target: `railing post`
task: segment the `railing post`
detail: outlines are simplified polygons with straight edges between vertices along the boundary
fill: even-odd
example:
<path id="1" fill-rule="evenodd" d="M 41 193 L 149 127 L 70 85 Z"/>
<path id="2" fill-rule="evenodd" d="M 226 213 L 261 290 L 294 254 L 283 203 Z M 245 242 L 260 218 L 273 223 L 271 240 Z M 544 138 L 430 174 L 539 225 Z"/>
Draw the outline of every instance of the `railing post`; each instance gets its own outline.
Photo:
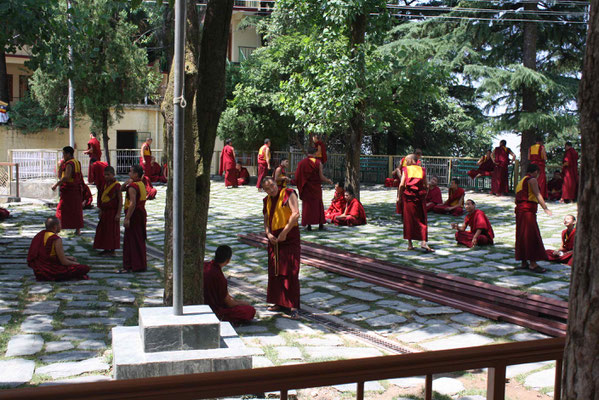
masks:
<path id="1" fill-rule="evenodd" d="M 561 392 L 562 372 L 563 360 L 559 359 L 557 360 L 556 361 L 556 368 L 554 387 L 554 400 L 560 400 L 561 398 Z"/>
<path id="2" fill-rule="evenodd" d="M 487 389 L 487 400 L 505 400 L 505 389 L 506 369 L 506 365 L 495 365 L 497 366 L 488 368 Z"/>
<path id="3" fill-rule="evenodd" d="M 357 382 L 357 390 L 356 399 L 359 400 L 363 400 L 364 398 L 364 382 Z"/>
<path id="4" fill-rule="evenodd" d="M 432 392 L 433 375 L 428 373 L 425 377 L 425 400 L 432 400 L 432 396 L 433 390 Z"/>
<path id="5" fill-rule="evenodd" d="M 280 400 L 287 400 L 288 398 L 288 392 L 285 388 L 285 390 L 281 390 L 280 393 Z"/>
<path id="6" fill-rule="evenodd" d="M 449 159 L 448 170 L 448 174 L 447 185 L 450 185 L 451 181 L 452 173 L 452 159 Z"/>
<path id="7" fill-rule="evenodd" d="M 20 198 L 19 178 L 19 164 L 17 163 L 15 164 L 16 174 L 16 197 L 19 198 Z M 11 170 L 12 172 L 12 167 Z"/>

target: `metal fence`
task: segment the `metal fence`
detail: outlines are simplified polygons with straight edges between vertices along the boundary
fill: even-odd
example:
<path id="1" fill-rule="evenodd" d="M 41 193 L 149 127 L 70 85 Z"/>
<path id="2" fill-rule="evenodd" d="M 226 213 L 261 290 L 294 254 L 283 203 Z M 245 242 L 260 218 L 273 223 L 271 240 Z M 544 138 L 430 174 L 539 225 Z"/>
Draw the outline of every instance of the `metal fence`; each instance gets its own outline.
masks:
<path id="1" fill-rule="evenodd" d="M 18 198 L 20 195 L 19 180 L 18 178 L 19 164 L 0 162 L 0 196 L 6 196 L 11 197 L 15 196 Z"/>

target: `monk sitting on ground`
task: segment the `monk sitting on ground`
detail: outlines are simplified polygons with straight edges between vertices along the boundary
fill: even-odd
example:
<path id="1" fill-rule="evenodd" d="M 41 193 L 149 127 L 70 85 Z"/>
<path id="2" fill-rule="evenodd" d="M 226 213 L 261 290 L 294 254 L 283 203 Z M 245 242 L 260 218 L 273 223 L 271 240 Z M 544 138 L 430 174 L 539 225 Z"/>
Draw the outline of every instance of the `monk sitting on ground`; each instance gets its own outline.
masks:
<path id="1" fill-rule="evenodd" d="M 348 186 L 345 190 L 345 199 L 347 204 L 345 209 L 343 213 L 333 218 L 333 223 L 336 225 L 349 226 L 353 226 L 362 225 L 366 224 L 366 218 L 365 211 L 361 203 L 355 197 L 354 191 L 352 186 Z"/>
<path id="2" fill-rule="evenodd" d="M 248 171 L 247 168 L 243 167 L 241 163 L 237 161 L 236 166 L 236 168 L 238 172 L 238 178 L 237 178 L 239 186 L 244 185 L 248 185 L 249 183 L 250 176 Z"/>
<path id="3" fill-rule="evenodd" d="M 401 168 L 399 164 L 398 163 L 392 173 L 391 178 L 386 178 L 384 184 L 385 187 L 398 187 L 401 179 Z"/>
<path id="4" fill-rule="evenodd" d="M 564 224 L 567 228 L 562 231 L 562 243 L 559 249 L 555 250 L 546 250 L 548 260 L 572 266 L 574 245 L 576 230 L 576 218 L 572 215 L 567 215 L 564 219 Z"/>
<path id="5" fill-rule="evenodd" d="M 345 193 L 344 186 L 343 182 L 337 182 L 335 186 L 335 192 L 330 206 L 325 212 L 325 219 L 327 223 L 332 223 L 334 217 L 343 214 L 346 206 Z"/>
<path id="6" fill-rule="evenodd" d="M 82 180 L 81 185 L 83 202 L 82 200 L 82 208 L 85 209 L 93 209 L 94 207 L 92 203 L 93 203 L 93 197 L 89 187 Z"/>
<path id="7" fill-rule="evenodd" d="M 435 176 L 433 176 L 430 181 L 428 187 L 428 192 L 425 199 L 427 212 L 431 212 L 435 206 L 439 205 L 443 203 L 442 199 L 442 195 L 439 187 L 438 186 L 438 178 Z"/>
<path id="8" fill-rule="evenodd" d="M 455 235 L 457 242 L 471 248 L 477 245 L 492 245 L 493 243 L 494 233 L 488 218 L 482 210 L 477 209 L 474 201 L 469 199 L 465 204 L 465 208 L 467 213 L 463 225 L 452 223 L 451 227 L 457 231 Z M 470 226 L 470 231 L 465 230 Z"/>
<path id="9" fill-rule="evenodd" d="M 205 301 L 212 309 L 218 318 L 223 321 L 236 322 L 247 322 L 253 319 L 256 311 L 254 307 L 243 301 L 234 299 L 228 292 L 228 287 L 227 280 L 222 272 L 222 268 L 229 264 L 232 256 L 232 248 L 226 245 L 221 245 L 216 250 L 214 259 L 208 262 L 204 262 L 204 297 Z"/>
<path id="10" fill-rule="evenodd" d="M 156 162 L 155 157 L 152 156 L 150 168 L 149 167 L 150 174 L 148 177 L 151 182 L 157 182 L 166 183 L 167 181 L 166 177 L 162 175 L 162 169 L 160 165 Z"/>
<path id="11" fill-rule="evenodd" d="M 467 173 L 473 180 L 478 178 L 482 176 L 491 176 L 494 170 L 495 165 L 492 158 L 492 150 L 487 150 L 486 154 L 481 157 L 477 162 L 478 168 L 471 170 Z"/>
<path id="12" fill-rule="evenodd" d="M 10 216 L 10 212 L 8 210 L 1 207 L 0 208 L 0 221 L 5 219 L 9 217 Z"/>
<path id="13" fill-rule="evenodd" d="M 463 214 L 464 189 L 459 187 L 459 182 L 457 178 L 452 179 L 448 195 L 448 199 L 445 203 L 438 205 L 433 208 L 433 212 L 440 214 L 451 214 L 455 216 L 459 216 Z"/>
<path id="14" fill-rule="evenodd" d="M 90 270 L 90 266 L 78 264 L 75 258 L 70 256 L 66 256 L 63 249 L 62 240 L 58 235 L 61 229 L 60 220 L 54 216 L 46 218 L 45 225 L 45 229 L 38 233 L 33 239 L 30 246 L 27 259 L 29 267 L 33 269 L 37 281 L 63 281 L 79 279 L 88 279 L 87 274 Z"/>
<path id="15" fill-rule="evenodd" d="M 548 199 L 554 201 L 559 201 L 562 195 L 562 189 L 563 181 L 560 170 L 555 171 L 551 180 L 547 183 Z"/>

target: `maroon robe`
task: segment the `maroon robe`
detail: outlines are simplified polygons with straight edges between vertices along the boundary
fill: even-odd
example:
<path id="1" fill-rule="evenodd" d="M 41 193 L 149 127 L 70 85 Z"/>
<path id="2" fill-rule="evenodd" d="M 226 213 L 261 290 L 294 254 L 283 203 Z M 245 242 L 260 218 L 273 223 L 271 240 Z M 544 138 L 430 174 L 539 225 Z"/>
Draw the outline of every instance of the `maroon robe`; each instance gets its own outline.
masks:
<path id="1" fill-rule="evenodd" d="M 397 170 L 394 170 L 392 173 L 392 177 L 390 178 L 386 178 L 384 184 L 385 187 L 398 187 L 400 182 L 401 177 L 398 174 Z"/>
<path id="2" fill-rule="evenodd" d="M 314 146 L 317 150 L 315 157 L 320 160 L 323 165 L 327 162 L 327 153 L 326 146 L 323 141 L 319 140 L 318 141 L 314 143 Z"/>
<path id="3" fill-rule="evenodd" d="M 258 178 L 256 187 L 261 189 L 261 183 L 263 178 L 267 175 L 268 171 L 268 162 L 266 158 L 266 152 L 269 148 L 265 143 L 259 150 L 257 160 L 257 178 Z"/>
<path id="4" fill-rule="evenodd" d="M 366 224 L 366 218 L 365 211 L 362 205 L 357 198 L 353 198 L 351 202 L 347 205 L 345 210 L 346 218 L 344 219 L 333 218 L 334 225 L 349 226 L 353 226 L 362 225 Z"/>
<path id="5" fill-rule="evenodd" d="M 121 187 L 120 183 L 115 181 L 113 186 L 112 182 L 105 187 L 99 189 L 98 194 L 98 206 L 101 211 L 100 219 L 97 226 L 93 246 L 94 249 L 113 250 L 120 248 L 120 221 L 115 219 L 119 210 L 119 194 Z"/>
<path id="6" fill-rule="evenodd" d="M 10 216 L 10 212 L 8 210 L 1 207 L 0 208 L 0 221 L 5 219 L 9 217 Z"/>
<path id="7" fill-rule="evenodd" d="M 92 150 L 88 154 L 90 158 L 88 170 L 88 183 L 93 185 L 95 177 L 95 172 L 97 172 L 93 169 L 93 165 L 97 162 L 100 161 L 102 153 L 100 143 L 97 138 L 93 137 L 87 142 L 88 150 Z"/>
<path id="8" fill-rule="evenodd" d="M 302 201 L 302 226 L 316 224 L 320 225 L 325 223 L 324 208 L 322 197 L 322 189 L 320 175 L 320 161 L 314 158 L 308 157 L 299 162 L 297 168 L 295 175 L 295 181 L 299 192 L 299 196 Z"/>
<path id="9" fill-rule="evenodd" d="M 563 160 L 563 164 L 567 164 L 562 167 L 563 186 L 562 187 L 562 200 L 576 200 L 577 196 L 578 184 L 579 179 L 578 172 L 578 153 L 573 148 L 569 148 L 565 153 Z"/>
<path id="10" fill-rule="evenodd" d="M 288 233 L 285 241 L 276 244 L 268 243 L 268 273 L 267 302 L 284 307 L 291 308 L 300 308 L 300 290 L 299 277 L 301 248 L 299 227 L 296 224 Z M 273 198 L 268 196 L 264 198 L 263 215 L 268 215 L 268 220 L 269 226 L 273 235 L 277 237 L 284 228 L 284 226 L 277 229 L 272 223 L 276 221 L 275 214 L 278 216 L 291 213 L 288 203 L 289 198 L 294 191 L 291 189 L 282 189 L 277 196 Z M 277 206 L 280 196 L 283 196 L 280 207 Z M 271 211 L 267 214 L 269 202 Z"/>
<path id="11" fill-rule="evenodd" d="M 62 177 L 68 165 L 72 165 L 72 176 L 68 182 L 63 182 L 60 187 L 60 198 L 56 212 L 56 216 L 61 222 L 62 229 L 78 229 L 83 228 L 83 213 L 82 202 L 83 202 L 81 186 L 83 182 L 81 171 L 81 163 L 74 158 L 62 163 L 60 167 L 60 176 Z"/>
<path id="12" fill-rule="evenodd" d="M 93 201 L 93 197 L 89 187 L 82 181 L 81 183 L 82 199 L 82 208 L 85 209 L 92 209 L 95 207 L 92 205 Z"/>
<path id="13" fill-rule="evenodd" d="M 157 182 L 166 183 L 167 181 L 166 177 L 162 175 L 162 169 L 159 163 L 153 162 L 152 161 L 150 169 L 150 174 L 148 177 L 151 182 Z"/>
<path id="14" fill-rule="evenodd" d="M 62 281 L 80 279 L 87 279 L 87 274 L 90 270 L 89 266 L 80 264 L 70 265 L 62 265 L 59 260 L 55 252 L 55 242 L 61 238 L 51 231 L 43 230 L 32 239 L 28 253 L 27 262 L 29 267 L 33 269 L 37 281 Z"/>
<path id="15" fill-rule="evenodd" d="M 96 161 L 91 168 L 93 176 L 93 179 L 88 179 L 90 184 L 94 184 L 99 191 L 99 188 L 104 187 L 105 182 L 104 173 L 105 168 L 108 166 L 108 163 L 101 161 Z"/>
<path id="16" fill-rule="evenodd" d="M 494 149 L 495 166 L 492 177 L 491 193 L 501 195 L 508 192 L 508 187 L 509 183 L 508 174 L 509 159 L 510 149 L 506 147 L 501 146 Z"/>
<path id="17" fill-rule="evenodd" d="M 542 144 L 537 143 L 530 147 L 529 152 L 529 160 L 531 164 L 536 164 L 539 168 L 539 176 L 537 177 L 540 193 L 544 199 L 547 199 L 547 190 L 546 167 L 546 161 L 543 157 L 543 153 L 545 149 Z"/>
<path id="18" fill-rule="evenodd" d="M 136 207 L 130 219 L 130 224 L 129 228 L 125 228 L 123 244 L 123 268 L 127 270 L 131 270 L 135 272 L 143 271 L 147 270 L 146 240 L 146 220 L 147 216 L 145 208 L 146 197 L 139 185 L 140 181 L 134 181 L 127 186 L 126 199 L 129 200 L 129 188 L 133 188 L 136 192 Z M 126 214 L 128 207 L 128 201 L 126 201 L 124 210 Z"/>
<path id="19" fill-rule="evenodd" d="M 478 169 L 469 170 L 467 174 L 469 175 L 471 179 L 475 179 L 475 177 L 479 175 L 484 176 L 491 176 L 495 166 L 491 157 L 489 157 L 485 155 L 483 159 L 483 161 L 480 165 L 479 164 Z"/>
<path id="20" fill-rule="evenodd" d="M 515 254 L 515 260 L 521 260 L 532 261 L 547 260 L 547 256 L 538 225 L 536 216 L 538 205 L 536 198 L 530 189 L 528 181 L 532 177 L 528 173 L 519 183 L 516 190 L 516 206 L 515 210 L 516 218 L 516 231 Z"/>
<path id="21" fill-rule="evenodd" d="M 549 261 L 561 263 L 566 264 L 572 267 L 574 245 L 576 230 L 575 226 L 569 234 L 567 229 L 562 231 L 562 246 L 565 250 L 562 255 L 554 255 L 552 250 L 546 250 L 547 256 Z"/>
<path id="22" fill-rule="evenodd" d="M 250 176 L 248 171 L 247 168 L 243 167 L 242 167 L 240 171 L 238 171 L 238 175 L 237 182 L 239 186 L 249 184 L 249 180 Z"/>
<path id="23" fill-rule="evenodd" d="M 431 212 L 436 205 L 439 205 L 443 203 L 442 198 L 442 194 L 440 188 L 437 186 L 433 186 L 435 187 L 429 188 L 425 201 L 426 208 L 427 212 Z M 430 205 L 429 204 L 429 203 L 434 203 Z"/>
<path id="24" fill-rule="evenodd" d="M 325 220 L 332 220 L 335 216 L 340 215 L 344 212 L 346 205 L 346 201 L 344 196 L 345 194 L 343 188 L 339 193 L 335 192 L 335 194 L 328 209 L 325 212 Z"/>
<path id="25" fill-rule="evenodd" d="M 481 232 L 477 239 L 477 245 L 493 245 L 494 233 L 492 227 L 487 217 L 483 211 L 477 209 L 471 214 L 467 214 L 464 221 L 465 227 L 466 228 L 470 227 L 470 231 L 457 231 L 455 235 L 457 242 L 471 248 L 472 247 L 472 241 L 477 230 L 481 228 Z"/>
<path id="26" fill-rule="evenodd" d="M 553 179 L 553 178 L 548 182 L 547 186 L 548 192 L 548 199 L 554 201 L 558 200 L 562 197 L 562 193 L 563 179 Z"/>
<path id="27" fill-rule="evenodd" d="M 146 200 L 151 200 L 155 199 L 157 193 L 157 189 L 153 187 L 153 186 L 150 179 L 145 175 L 142 178 L 142 182 L 144 183 L 146 190 Z"/>
<path id="28" fill-rule="evenodd" d="M 152 160 L 152 152 L 150 147 L 151 146 L 144 142 L 141 148 L 141 151 L 143 155 L 140 159 L 140 163 L 144 171 L 144 175 L 148 175 L 152 172 L 150 171 Z M 141 161 L 143 160 L 144 162 Z"/>
<path id="29" fill-rule="evenodd" d="M 228 284 L 220 266 L 213 260 L 209 262 L 204 262 L 204 272 L 203 276 L 204 294 L 204 302 L 211 307 L 213 311 L 220 320 L 232 322 L 244 322 L 251 321 L 255 315 L 255 308 L 249 305 L 240 305 L 232 307 L 228 307 L 225 302 L 228 292 Z"/>
<path id="30" fill-rule="evenodd" d="M 463 207 L 457 207 L 450 211 L 449 208 L 460 204 L 461 200 L 464 196 L 465 192 L 463 188 L 458 187 L 456 190 L 449 188 L 448 199 L 445 203 L 434 206 L 432 211 L 439 214 L 451 214 L 455 216 L 459 216 L 463 214 Z"/>
<path id="31" fill-rule="evenodd" d="M 406 186 L 401 195 L 401 202 L 403 209 L 402 215 L 403 221 L 403 239 L 424 241 L 428 240 L 427 214 L 425 201 L 427 189 L 424 183 L 426 176 L 425 169 L 417 165 L 410 165 L 403 168 L 402 174 L 406 174 Z"/>
<path id="32" fill-rule="evenodd" d="M 219 176 L 225 173 L 225 177 L 224 182 L 226 187 L 238 187 L 238 172 L 236 168 L 236 162 L 234 152 L 234 148 L 229 145 L 225 145 L 220 155 Z"/>

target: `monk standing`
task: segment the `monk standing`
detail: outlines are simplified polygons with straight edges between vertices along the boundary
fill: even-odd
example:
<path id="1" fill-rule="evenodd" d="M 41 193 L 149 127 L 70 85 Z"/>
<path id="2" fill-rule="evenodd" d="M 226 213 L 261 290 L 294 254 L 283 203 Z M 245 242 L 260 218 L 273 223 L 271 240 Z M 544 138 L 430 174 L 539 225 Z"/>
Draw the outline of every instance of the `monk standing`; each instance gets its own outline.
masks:
<path id="1" fill-rule="evenodd" d="M 94 181 L 94 171 L 92 167 L 95 162 L 100 161 L 102 153 L 101 149 L 101 145 L 96 136 L 97 136 L 95 132 L 90 132 L 90 139 L 87 144 L 87 150 L 83 153 L 89 155 L 90 161 L 89 159 L 88 176 L 88 183 L 93 185 Z"/>
<path id="2" fill-rule="evenodd" d="M 238 185 L 237 177 L 236 160 L 235 152 L 233 146 L 231 145 L 232 141 L 231 139 L 226 139 L 225 144 L 221 153 L 220 158 L 219 175 L 225 173 L 225 177 L 224 181 L 226 188 L 236 188 Z"/>
<path id="3" fill-rule="evenodd" d="M 529 148 L 528 156 L 529 162 L 534 164 L 539 167 L 539 175 L 537 180 L 539 185 L 540 192 L 544 199 L 548 199 L 547 192 L 546 165 L 547 157 L 546 151 L 543 142 L 543 138 L 537 138 L 536 143 Z"/>
<path id="4" fill-rule="evenodd" d="M 509 182 L 508 175 L 508 168 L 510 161 L 515 160 L 516 156 L 512 151 L 512 150 L 506 147 L 506 140 L 501 140 L 499 146 L 495 148 L 492 157 L 493 161 L 495 165 L 492 177 L 491 193 L 500 196 L 508 192 L 508 186 Z"/>
<path id="5" fill-rule="evenodd" d="M 264 141 L 264 144 L 259 150 L 257 158 L 258 170 L 258 180 L 256 186 L 260 192 L 262 189 L 261 183 L 262 179 L 266 176 L 271 168 L 270 159 L 271 161 L 271 154 L 270 149 L 271 141 L 267 137 Z"/>
<path id="6" fill-rule="evenodd" d="M 300 293 L 299 276 L 301 247 L 300 242 L 300 233 L 298 225 L 299 213 L 298 200 L 294 190 L 290 189 L 279 189 L 272 177 L 265 177 L 262 182 L 262 187 L 268 196 L 264 198 L 264 205 L 263 209 L 265 233 L 268 239 L 268 275 L 267 302 L 274 305 L 268 308 L 271 311 L 278 311 L 284 308 L 290 309 L 290 315 L 294 320 L 299 318 L 298 309 L 300 305 Z"/>
<path id="7" fill-rule="evenodd" d="M 495 166 L 492 158 L 492 150 L 487 150 L 485 155 L 482 156 L 477 162 L 478 168 L 471 170 L 467 173 L 470 177 L 470 178 L 474 180 L 482 176 L 491 176 L 493 172 Z"/>
<path id="8" fill-rule="evenodd" d="M 153 140 L 152 138 L 147 138 L 141 147 L 140 152 L 140 163 L 146 176 L 150 175 L 151 171 L 150 170 L 151 165 L 152 157 L 151 145 Z"/>
<path id="9" fill-rule="evenodd" d="M 279 188 L 287 188 L 287 185 L 292 181 L 287 175 L 286 171 L 289 167 L 289 160 L 286 158 L 282 158 L 279 165 L 275 170 L 273 176 Z"/>
<path id="10" fill-rule="evenodd" d="M 315 158 L 315 149 L 311 149 L 311 152 L 308 157 L 299 162 L 295 174 L 295 180 L 299 193 L 300 198 L 302 201 L 302 226 L 307 226 L 307 230 L 311 230 L 311 224 L 319 224 L 319 230 L 323 230 L 325 221 L 324 211 L 324 207 L 322 199 L 322 182 L 333 183 L 331 180 L 324 176 L 321 162 Z"/>
<path id="11" fill-rule="evenodd" d="M 579 178 L 578 173 L 578 153 L 572 148 L 572 143 L 568 141 L 565 145 L 565 152 L 562 167 L 562 175 L 563 181 L 561 202 L 569 203 L 571 201 L 575 201 L 577 197 L 578 185 Z"/>
<path id="12" fill-rule="evenodd" d="M 465 202 L 465 206 L 467 214 L 464 221 L 463 226 L 452 222 L 451 227 L 457 231 L 455 237 L 458 243 L 471 248 L 477 245 L 493 245 L 494 233 L 492 227 L 487 217 L 483 211 L 476 208 L 476 203 L 470 199 Z M 470 226 L 470 231 L 465 230 Z"/>
<path id="13" fill-rule="evenodd" d="M 438 178 L 434 175 L 430 180 L 428 187 L 428 191 L 425 199 L 426 207 L 427 212 L 431 212 L 435 206 L 443 204 L 442 198 L 442 194 L 440 189 L 438 186 Z"/>
<path id="14" fill-rule="evenodd" d="M 38 233 L 32 240 L 28 253 L 27 262 L 29 267 L 33 269 L 37 281 L 63 281 L 79 279 L 88 279 L 87 274 L 90 270 L 90 266 L 79 264 L 74 257 L 65 255 L 61 239 L 58 235 L 61 229 L 61 223 L 57 217 L 51 216 L 46 219 L 45 224 L 45 229 Z"/>
<path id="15" fill-rule="evenodd" d="M 344 212 L 340 215 L 334 217 L 332 222 L 336 225 L 347 226 L 353 226 L 362 225 L 366 224 L 366 218 L 365 211 L 363 206 L 355 196 L 354 191 L 352 186 L 348 186 L 345 190 L 345 194 L 346 206 Z"/>
<path id="16" fill-rule="evenodd" d="M 343 182 L 339 182 L 335 184 L 335 190 L 333 199 L 332 199 L 330 207 L 325 211 L 325 219 L 327 223 L 332 223 L 334 217 L 343 213 L 346 207 L 345 193 L 344 186 Z"/>
<path id="17" fill-rule="evenodd" d="M 97 203 L 100 210 L 99 215 L 99 219 L 93 244 L 93 248 L 103 250 L 102 255 L 107 255 L 114 256 L 115 250 L 120 248 L 120 218 L 122 206 L 122 202 L 121 185 L 115 180 L 115 171 L 113 167 L 107 166 L 104 171 L 105 186 L 98 189 L 98 199 Z"/>
<path id="18" fill-rule="evenodd" d="M 411 155 L 406 158 L 406 165 L 402 172 L 402 178 L 397 193 L 397 202 L 402 204 L 403 210 L 402 215 L 403 221 L 404 239 L 408 239 L 408 250 L 414 250 L 412 240 L 421 240 L 421 248 L 428 252 L 435 251 L 429 247 L 427 243 L 428 238 L 427 215 L 425 201 L 427 190 L 427 183 L 425 171 L 421 166 L 417 165 L 417 159 L 416 155 Z"/>
<path id="19" fill-rule="evenodd" d="M 245 185 L 249 184 L 249 180 L 250 176 L 248 171 L 247 168 L 243 167 L 241 163 L 237 161 L 236 166 L 236 167 L 238 175 L 238 186 Z"/>
<path id="20" fill-rule="evenodd" d="M 546 250 L 547 256 L 549 261 L 566 264 L 572 267 L 574 245 L 576 230 L 576 218 L 572 215 L 567 215 L 564 219 L 564 224 L 566 228 L 561 232 L 562 242 L 561 247 L 556 250 Z"/>
<path id="21" fill-rule="evenodd" d="M 327 161 L 327 151 L 325 143 L 320 139 L 319 135 L 313 133 L 312 138 L 313 144 L 315 149 L 315 153 L 314 154 L 317 159 L 321 161 L 322 164 L 325 164 Z"/>
<path id="22" fill-rule="evenodd" d="M 145 208 L 146 194 L 146 187 L 142 181 L 143 169 L 138 165 L 131 167 L 129 174 L 130 180 L 126 187 L 125 214 L 124 224 L 125 230 L 123 244 L 123 267 L 118 273 L 131 272 L 141 272 L 147 270 L 146 251 L 146 220 L 147 216 Z"/>
<path id="23" fill-rule="evenodd" d="M 554 201 L 559 201 L 562 196 L 562 191 L 563 181 L 560 170 L 555 170 L 552 179 L 548 182 L 547 186 L 548 192 L 548 199 Z"/>
<path id="24" fill-rule="evenodd" d="M 433 212 L 440 214 L 451 214 L 455 216 L 459 216 L 463 214 L 464 197 L 465 193 L 464 189 L 459 186 L 459 180 L 456 178 L 452 178 L 448 194 L 448 199 L 443 204 L 437 205 L 433 208 Z"/>
<path id="25" fill-rule="evenodd" d="M 538 265 L 536 261 L 543 260 L 547 260 L 547 256 L 540 233 L 536 216 L 539 203 L 547 215 L 553 215 L 547 207 L 543 198 L 539 190 L 537 179 L 539 173 L 538 166 L 534 164 L 529 164 L 526 173 L 525 177 L 521 179 L 516 188 L 516 232 L 515 255 L 516 260 L 521 260 L 521 264 L 517 269 L 525 269 L 529 268 L 532 272 L 543 273 L 547 271 Z"/>
<path id="26" fill-rule="evenodd" d="M 254 317 L 256 311 L 254 307 L 243 301 L 234 299 L 229 293 L 227 280 L 222 272 L 222 268 L 229 264 L 232 257 L 232 250 L 229 246 L 221 245 L 216 250 L 214 260 L 203 263 L 204 272 L 203 276 L 204 294 L 205 303 L 211 307 L 213 311 L 220 320 L 237 323 L 251 321 Z"/>
<path id="27" fill-rule="evenodd" d="M 82 194 L 81 185 L 83 181 L 80 162 L 74 158 L 74 149 L 69 146 L 63 147 L 63 161 L 60 167 L 59 172 L 60 180 L 52 186 L 52 190 L 56 190 L 60 186 L 60 198 L 55 215 L 60 219 L 62 229 L 76 229 L 76 235 L 80 235 L 80 229 L 83 228 L 83 221 Z"/>
<path id="28" fill-rule="evenodd" d="M 104 186 L 105 182 L 104 181 L 104 171 L 105 169 L 108 165 L 109 164 L 103 161 L 95 161 L 92 167 L 93 180 L 90 180 L 90 184 L 94 184 L 96 187 L 96 189 L 100 190 L 100 188 Z"/>

